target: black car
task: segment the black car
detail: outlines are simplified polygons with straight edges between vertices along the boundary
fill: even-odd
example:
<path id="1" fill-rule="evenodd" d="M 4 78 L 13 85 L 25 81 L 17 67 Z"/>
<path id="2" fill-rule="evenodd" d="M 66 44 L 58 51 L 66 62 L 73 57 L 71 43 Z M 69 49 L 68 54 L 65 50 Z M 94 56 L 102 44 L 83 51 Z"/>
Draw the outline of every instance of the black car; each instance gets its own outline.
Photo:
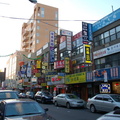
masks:
<path id="1" fill-rule="evenodd" d="M 30 91 L 27 91 L 26 93 L 26 97 L 32 99 L 34 99 L 34 92 Z"/>
<path id="2" fill-rule="evenodd" d="M 40 102 L 45 103 L 51 102 L 52 104 L 53 98 L 53 97 L 51 93 L 47 91 L 39 91 L 35 94 L 34 98 L 35 100 Z"/>
<path id="3" fill-rule="evenodd" d="M 8 99 L 10 100 L 5 100 L 1 101 L 0 106 L 0 120 L 55 120 L 54 118 L 46 113 L 47 110 L 48 112 L 48 108 L 44 109 L 35 101 L 30 99 Z"/>

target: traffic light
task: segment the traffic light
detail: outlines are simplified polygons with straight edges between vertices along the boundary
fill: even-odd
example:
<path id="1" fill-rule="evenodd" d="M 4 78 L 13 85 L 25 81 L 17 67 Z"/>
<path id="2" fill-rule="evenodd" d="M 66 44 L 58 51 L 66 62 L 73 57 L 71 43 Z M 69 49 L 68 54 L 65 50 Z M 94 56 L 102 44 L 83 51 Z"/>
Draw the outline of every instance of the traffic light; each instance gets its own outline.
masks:
<path id="1" fill-rule="evenodd" d="M 37 0 L 28 0 L 33 3 L 37 3 Z"/>

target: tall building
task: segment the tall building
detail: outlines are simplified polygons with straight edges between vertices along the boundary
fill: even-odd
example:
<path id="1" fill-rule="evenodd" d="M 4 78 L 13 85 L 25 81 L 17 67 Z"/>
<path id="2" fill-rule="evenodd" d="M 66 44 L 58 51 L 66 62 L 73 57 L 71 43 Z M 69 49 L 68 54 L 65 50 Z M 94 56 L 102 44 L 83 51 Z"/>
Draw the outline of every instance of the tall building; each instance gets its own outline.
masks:
<path id="1" fill-rule="evenodd" d="M 21 50 L 24 51 L 32 53 L 34 53 L 44 46 L 45 44 L 49 42 L 49 35 L 50 31 L 54 31 L 56 34 L 58 31 L 58 8 L 53 7 L 37 3 L 34 8 L 34 10 L 33 14 L 28 22 L 23 24 L 22 29 L 22 33 L 21 37 L 22 35 L 21 44 Z"/>

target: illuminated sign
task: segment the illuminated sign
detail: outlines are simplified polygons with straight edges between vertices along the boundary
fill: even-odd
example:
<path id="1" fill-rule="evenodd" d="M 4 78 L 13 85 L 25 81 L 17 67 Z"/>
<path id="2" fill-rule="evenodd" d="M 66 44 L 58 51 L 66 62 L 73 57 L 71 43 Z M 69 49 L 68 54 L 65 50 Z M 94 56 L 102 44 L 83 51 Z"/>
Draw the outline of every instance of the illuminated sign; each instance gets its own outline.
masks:
<path id="1" fill-rule="evenodd" d="M 111 89 L 110 84 L 104 83 L 103 82 L 100 86 L 100 93 L 110 93 L 111 91 Z"/>
<path id="2" fill-rule="evenodd" d="M 85 63 L 91 63 L 91 58 L 90 49 L 90 45 L 84 45 L 84 53 Z"/>

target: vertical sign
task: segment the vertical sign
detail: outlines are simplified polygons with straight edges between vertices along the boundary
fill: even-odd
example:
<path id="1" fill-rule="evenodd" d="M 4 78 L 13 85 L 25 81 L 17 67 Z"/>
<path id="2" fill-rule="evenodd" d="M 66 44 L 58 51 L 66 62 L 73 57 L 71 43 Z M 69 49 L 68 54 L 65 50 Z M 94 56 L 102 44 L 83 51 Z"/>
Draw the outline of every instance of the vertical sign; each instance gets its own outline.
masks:
<path id="1" fill-rule="evenodd" d="M 84 45 L 84 55 L 85 63 L 91 63 L 91 58 L 90 49 L 90 45 Z"/>
<path id="2" fill-rule="evenodd" d="M 68 73 L 70 72 L 70 59 L 69 58 L 65 58 L 65 72 Z"/>
<path id="3" fill-rule="evenodd" d="M 50 33 L 50 62 L 54 62 L 54 41 L 55 37 L 54 36 L 55 34 L 52 30 Z"/>
<path id="4" fill-rule="evenodd" d="M 27 77 L 31 77 L 32 73 L 31 62 L 29 60 L 27 68 Z"/>
<path id="5" fill-rule="evenodd" d="M 69 36 L 67 36 L 67 50 L 72 50 L 71 41 L 71 37 Z"/>
<path id="6" fill-rule="evenodd" d="M 88 44 L 88 24 L 84 22 L 82 22 L 82 36 L 83 42 L 84 44 Z"/>
<path id="7" fill-rule="evenodd" d="M 92 24 L 84 22 L 82 22 L 82 34 L 83 44 L 88 44 L 89 41 L 92 41 Z"/>

